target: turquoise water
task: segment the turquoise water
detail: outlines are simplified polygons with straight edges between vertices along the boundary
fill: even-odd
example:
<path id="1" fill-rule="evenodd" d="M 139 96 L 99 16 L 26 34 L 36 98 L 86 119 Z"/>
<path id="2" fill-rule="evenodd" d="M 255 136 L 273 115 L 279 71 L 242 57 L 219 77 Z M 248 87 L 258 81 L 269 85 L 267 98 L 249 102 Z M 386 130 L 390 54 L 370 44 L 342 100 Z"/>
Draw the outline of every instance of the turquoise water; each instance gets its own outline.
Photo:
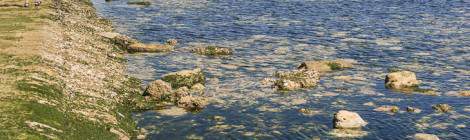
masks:
<path id="1" fill-rule="evenodd" d="M 129 74 L 148 82 L 160 78 L 162 74 L 185 69 L 202 68 L 207 75 L 206 96 L 213 101 L 204 111 L 178 116 L 165 116 L 155 110 L 134 113 L 140 127 L 150 130 L 149 139 L 182 139 L 193 138 L 216 139 L 340 139 L 329 134 L 332 129 L 332 119 L 334 112 L 343 109 L 357 112 L 369 123 L 363 130 L 369 132 L 361 139 L 402 139 L 419 132 L 438 135 L 442 139 L 470 139 L 470 98 L 449 96 L 452 92 L 470 90 L 470 5 L 470 1 L 418 0 L 398 0 L 394 1 L 376 0 L 353 0 L 349 1 L 327 0 L 262 0 L 247 1 L 233 0 L 219 1 L 197 0 L 180 1 L 176 0 L 152 0 L 152 5 L 147 7 L 126 5 L 126 1 L 117 1 L 107 2 L 94 0 L 95 6 L 101 15 L 112 20 L 118 32 L 128 35 L 148 43 L 153 42 L 162 42 L 175 37 L 180 43 L 174 52 L 162 54 L 132 54 L 127 56 L 128 60 Z M 281 93 L 259 84 L 262 79 L 271 77 L 276 70 L 292 70 L 303 61 L 310 60 L 337 59 L 336 58 L 354 59 L 358 64 L 352 69 L 331 73 L 323 76 L 317 88 Z M 414 71 L 423 83 L 422 88 L 435 90 L 440 96 L 432 96 L 415 93 L 407 94 L 389 90 L 384 87 L 384 78 L 389 69 L 401 69 Z M 206 57 L 189 53 L 188 47 L 207 44 L 229 47 L 235 49 L 235 55 L 226 57 Z M 453 113 L 436 114 L 430 106 L 438 103 L 446 103 L 454 107 Z M 380 105 L 392 105 L 399 106 L 403 112 L 392 114 L 372 110 Z M 424 110 L 418 114 L 408 113 L 404 110 L 408 105 Z M 315 115 L 303 115 L 297 111 L 302 108 L 307 108 L 317 111 Z M 340 76 L 349 76 L 354 79 L 349 81 L 340 80 Z M 214 116 L 222 116 L 226 119 L 222 121 L 213 120 Z M 373 102 L 377 106 L 366 106 L 366 102 Z"/>

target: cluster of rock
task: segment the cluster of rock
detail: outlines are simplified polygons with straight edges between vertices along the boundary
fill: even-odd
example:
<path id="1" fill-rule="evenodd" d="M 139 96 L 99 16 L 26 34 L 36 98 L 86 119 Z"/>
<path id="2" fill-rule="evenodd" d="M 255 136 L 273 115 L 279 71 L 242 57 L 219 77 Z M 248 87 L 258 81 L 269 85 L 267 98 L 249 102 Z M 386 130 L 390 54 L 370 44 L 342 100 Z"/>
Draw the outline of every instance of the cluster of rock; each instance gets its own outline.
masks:
<path id="1" fill-rule="evenodd" d="M 165 44 L 145 44 L 127 36 L 112 32 L 104 32 L 99 34 L 101 35 L 101 36 L 116 44 L 120 46 L 124 49 L 131 53 L 144 52 L 154 53 L 165 52 L 169 52 L 175 49 L 173 48 L 178 44 L 177 40 L 173 39 L 169 39 Z"/>
<path id="2" fill-rule="evenodd" d="M 300 64 L 295 70 L 287 71 L 277 71 L 274 75 L 275 79 L 265 78 L 261 83 L 264 85 L 270 85 L 278 90 L 284 91 L 295 90 L 303 88 L 310 88 L 315 87 L 318 83 L 320 79 L 320 75 L 323 73 L 330 72 L 336 70 L 340 70 L 353 67 L 353 63 L 356 63 L 352 60 L 343 59 L 331 60 L 311 61 L 307 61 Z"/>
<path id="3" fill-rule="evenodd" d="M 207 104 L 207 100 L 203 97 L 204 89 L 205 78 L 204 74 L 201 69 L 195 69 L 193 70 L 185 70 L 171 73 L 164 75 L 161 80 L 156 80 L 150 83 L 144 92 L 144 96 L 149 96 L 153 100 L 160 102 L 172 102 L 176 105 L 183 108 L 190 110 L 199 110 L 204 108 Z"/>

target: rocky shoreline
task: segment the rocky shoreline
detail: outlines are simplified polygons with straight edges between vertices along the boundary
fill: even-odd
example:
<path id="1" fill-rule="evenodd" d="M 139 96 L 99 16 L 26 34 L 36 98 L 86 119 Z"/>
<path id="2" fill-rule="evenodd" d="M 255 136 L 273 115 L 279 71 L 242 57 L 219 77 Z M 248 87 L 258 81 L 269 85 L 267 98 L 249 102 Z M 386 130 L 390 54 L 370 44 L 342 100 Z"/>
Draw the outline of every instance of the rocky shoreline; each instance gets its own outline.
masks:
<path id="1" fill-rule="evenodd" d="M 95 9 L 89 0 L 82 1 L 78 0 L 59 0 L 55 1 L 46 1 L 39 7 L 1 7 L 2 19 L 11 19 L 12 22 L 4 25 L 23 25 L 27 28 L 16 29 L 20 26 L 10 26 L 8 32 L 0 28 L 0 31 L 10 33 L 7 39 L 0 39 L 0 76 L 1 80 L 0 85 L 0 118 L 3 122 L 0 126 L 0 139 L 80 139 L 85 136 L 89 139 L 132 139 L 136 134 L 136 124 L 131 117 L 131 113 L 136 106 L 142 92 L 139 80 L 126 76 L 126 62 L 123 56 L 127 50 L 123 50 L 120 46 L 100 35 L 100 33 L 113 31 L 110 21 L 97 16 Z M 10 38 L 19 38 L 11 42 Z M 18 4 L 23 1 L 14 1 Z"/>

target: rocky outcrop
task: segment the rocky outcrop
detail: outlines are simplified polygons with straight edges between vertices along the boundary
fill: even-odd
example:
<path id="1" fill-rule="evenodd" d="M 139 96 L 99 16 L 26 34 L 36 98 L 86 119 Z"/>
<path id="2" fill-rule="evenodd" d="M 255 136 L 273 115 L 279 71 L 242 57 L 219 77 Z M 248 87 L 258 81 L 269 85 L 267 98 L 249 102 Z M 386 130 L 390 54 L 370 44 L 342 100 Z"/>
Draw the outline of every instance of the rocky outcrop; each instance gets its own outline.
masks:
<path id="1" fill-rule="evenodd" d="M 280 90 L 295 90 L 301 88 L 310 88 L 316 86 L 319 81 L 319 73 L 315 71 L 311 70 L 307 70 L 303 69 L 305 70 L 296 70 L 284 72 L 276 72 L 275 77 L 277 78 L 275 82 L 274 81 L 274 86 Z"/>
<path id="2" fill-rule="evenodd" d="M 350 68 L 352 68 L 355 62 L 354 60 L 344 59 L 340 59 L 336 60 L 328 60 L 312 61 L 308 61 L 301 63 L 298 67 L 298 69 L 302 69 L 313 70 L 322 73 L 330 72 L 336 70 L 340 70 Z"/>
<path id="3" fill-rule="evenodd" d="M 415 140 L 439 140 L 439 139 L 436 135 L 430 134 L 420 133 L 418 133 L 414 135 L 413 138 Z"/>
<path id="4" fill-rule="evenodd" d="M 368 123 L 361 118 L 358 113 L 344 110 L 341 110 L 336 113 L 335 113 L 333 121 L 334 125 L 334 128 L 341 129 L 353 129 L 360 128 L 367 125 Z"/>
<path id="5" fill-rule="evenodd" d="M 173 50 L 174 48 L 174 46 L 167 44 L 149 44 L 137 43 L 133 43 L 135 44 L 130 44 L 127 49 L 129 50 L 127 51 L 131 53 L 142 52 L 154 53 L 165 52 L 169 52 Z"/>
<path id="6" fill-rule="evenodd" d="M 156 100 L 165 100 L 169 98 L 169 97 L 172 93 L 172 88 L 170 84 L 164 81 L 160 80 L 156 80 L 152 82 L 151 82 L 146 89 L 144 93 L 144 95 L 147 95 L 151 97 Z"/>
<path id="7" fill-rule="evenodd" d="M 408 88 L 417 87 L 420 83 L 419 79 L 418 81 L 415 74 L 415 73 L 408 71 L 399 71 L 397 72 L 393 72 L 386 75 L 385 82 L 385 86 L 389 88 L 396 89 L 404 89 Z"/>
<path id="8" fill-rule="evenodd" d="M 452 107 L 450 105 L 446 104 L 435 104 L 437 105 L 433 105 L 432 107 L 435 111 L 443 113 L 446 113 L 452 111 Z"/>
<path id="9" fill-rule="evenodd" d="M 191 49 L 191 52 L 202 55 L 214 56 L 221 55 L 231 55 L 233 54 L 233 50 L 230 48 L 214 46 L 209 46 L 205 47 L 196 47 Z"/>
<path id="10" fill-rule="evenodd" d="M 136 43 L 138 43 L 138 41 L 127 36 L 114 32 L 100 32 L 99 35 L 112 43 L 113 43 L 119 46 L 124 49 L 127 49 L 129 45 Z"/>
<path id="11" fill-rule="evenodd" d="M 184 70 L 167 74 L 163 76 L 162 80 L 167 82 L 171 84 L 173 88 L 187 87 L 191 87 L 196 84 L 201 83 L 199 84 L 204 84 L 205 82 L 205 76 L 201 69 L 197 68 L 198 69 L 190 70 Z"/>

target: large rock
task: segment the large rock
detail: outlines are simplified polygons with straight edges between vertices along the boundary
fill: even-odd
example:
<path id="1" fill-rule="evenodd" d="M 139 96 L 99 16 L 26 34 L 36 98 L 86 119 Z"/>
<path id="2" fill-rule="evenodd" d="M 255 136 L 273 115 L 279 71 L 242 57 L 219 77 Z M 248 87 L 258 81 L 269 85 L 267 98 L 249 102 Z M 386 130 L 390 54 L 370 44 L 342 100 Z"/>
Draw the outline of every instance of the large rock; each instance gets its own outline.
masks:
<path id="1" fill-rule="evenodd" d="M 169 52 L 173 50 L 174 48 L 174 46 L 167 44 L 147 44 L 139 43 L 135 43 L 130 45 L 129 45 L 127 49 L 129 50 L 127 51 L 132 53 L 139 52 L 147 52 L 152 53 L 165 52 Z"/>
<path id="2" fill-rule="evenodd" d="M 336 60 L 330 60 L 312 61 L 307 61 L 300 64 L 300 66 L 298 66 L 298 69 L 302 69 L 313 70 L 317 71 L 321 73 L 329 72 L 331 71 L 344 69 L 348 68 L 352 68 L 355 62 L 354 60 L 344 59 L 340 59 Z"/>
<path id="3" fill-rule="evenodd" d="M 335 113 L 333 121 L 334 125 L 334 128 L 341 129 L 349 129 L 360 128 L 367 125 L 367 122 L 362 119 L 359 115 L 358 113 L 344 110 L 340 110 L 339 112 Z"/>
<path id="4" fill-rule="evenodd" d="M 163 76 L 162 80 L 167 82 L 171 84 L 173 88 L 177 89 L 178 88 L 186 86 L 187 87 L 191 87 L 194 85 L 198 83 L 203 84 L 205 83 L 205 76 L 201 69 L 197 68 L 198 69 L 190 70 L 186 70 L 170 73 L 167 74 Z"/>
<path id="5" fill-rule="evenodd" d="M 418 133 L 416 134 L 412 137 L 416 140 L 439 140 L 439 138 L 435 135 L 422 133 Z"/>
<path id="6" fill-rule="evenodd" d="M 296 70 L 285 72 L 276 72 L 275 76 L 276 76 L 277 79 L 274 84 L 279 90 L 293 90 L 301 88 L 308 88 L 316 86 L 320 79 L 319 73 L 315 71 L 311 70 L 307 70 L 303 69 L 305 70 Z"/>
<path id="7" fill-rule="evenodd" d="M 164 81 L 160 80 L 156 80 L 152 82 L 151 82 L 146 89 L 144 93 L 144 95 L 147 95 L 151 97 L 156 100 L 165 100 L 169 99 L 171 94 L 172 94 L 172 88 L 170 84 Z"/>
<path id="8" fill-rule="evenodd" d="M 419 79 L 418 81 L 415 74 L 415 73 L 408 71 L 399 71 L 397 72 L 393 72 L 388 74 L 385 79 L 385 83 L 386 87 L 394 89 L 404 89 L 408 88 L 417 87 L 420 83 Z"/>
<path id="9" fill-rule="evenodd" d="M 197 54 L 204 55 L 214 56 L 219 55 L 229 55 L 233 54 L 233 50 L 230 48 L 222 47 L 212 46 L 209 46 L 205 47 L 196 47 L 191 49 L 192 52 Z"/>

